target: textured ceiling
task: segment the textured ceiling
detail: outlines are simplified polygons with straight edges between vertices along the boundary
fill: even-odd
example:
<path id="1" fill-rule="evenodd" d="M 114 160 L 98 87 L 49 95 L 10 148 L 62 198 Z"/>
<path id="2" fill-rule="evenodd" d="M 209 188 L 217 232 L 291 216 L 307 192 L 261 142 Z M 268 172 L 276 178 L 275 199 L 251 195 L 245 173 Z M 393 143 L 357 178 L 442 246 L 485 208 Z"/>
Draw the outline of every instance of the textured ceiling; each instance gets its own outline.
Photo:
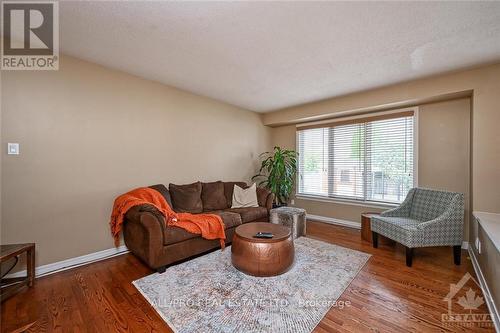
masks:
<path id="1" fill-rule="evenodd" d="M 60 1 L 60 28 L 62 52 L 73 56 L 256 111 L 263 112 L 394 83 L 500 60 L 500 2 L 114 2 Z"/>

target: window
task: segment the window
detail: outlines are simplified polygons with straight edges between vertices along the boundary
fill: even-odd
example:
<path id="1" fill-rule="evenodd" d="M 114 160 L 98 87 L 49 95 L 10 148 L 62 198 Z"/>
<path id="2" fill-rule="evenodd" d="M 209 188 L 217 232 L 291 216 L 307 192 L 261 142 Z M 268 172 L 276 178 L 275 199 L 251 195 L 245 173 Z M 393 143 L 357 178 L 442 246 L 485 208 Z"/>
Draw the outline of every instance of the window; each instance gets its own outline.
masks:
<path id="1" fill-rule="evenodd" d="M 350 182 L 350 169 L 342 169 L 340 173 L 340 181 L 344 183 L 345 182 Z"/>
<path id="2" fill-rule="evenodd" d="M 410 188 L 414 187 L 414 111 L 405 111 L 379 115 L 368 118 L 353 118 L 331 123 L 298 127 L 297 142 L 299 157 L 297 194 L 365 201 L 370 201 L 392 203 L 399 203 L 404 199 Z"/>

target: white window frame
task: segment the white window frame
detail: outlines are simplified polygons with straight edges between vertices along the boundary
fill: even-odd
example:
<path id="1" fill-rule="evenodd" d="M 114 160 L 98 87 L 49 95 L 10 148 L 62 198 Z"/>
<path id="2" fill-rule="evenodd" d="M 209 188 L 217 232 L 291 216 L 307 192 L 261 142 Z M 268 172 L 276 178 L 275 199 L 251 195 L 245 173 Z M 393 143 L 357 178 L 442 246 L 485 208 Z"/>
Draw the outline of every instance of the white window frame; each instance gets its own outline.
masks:
<path id="1" fill-rule="evenodd" d="M 300 128 L 308 126 L 326 124 L 330 124 L 337 121 L 341 122 L 342 121 L 364 118 L 374 117 L 382 115 L 386 115 L 408 111 L 413 111 L 413 158 L 413 187 L 418 187 L 418 165 L 419 157 L 418 145 L 419 137 L 418 133 L 419 125 L 419 107 L 415 106 L 416 107 L 411 107 L 379 112 L 374 112 L 367 114 L 362 114 L 346 117 L 340 117 L 326 120 L 304 123 L 296 125 L 296 151 L 299 152 L 299 141 L 298 137 Z M 334 198 L 327 196 L 302 194 L 298 192 L 299 188 L 300 174 L 297 170 L 296 175 L 295 198 L 299 199 L 323 202 L 329 202 L 367 207 L 380 208 L 390 208 L 398 206 L 400 205 L 398 203 L 379 201 L 342 198 Z M 297 169 L 300 168 L 297 163 Z"/>

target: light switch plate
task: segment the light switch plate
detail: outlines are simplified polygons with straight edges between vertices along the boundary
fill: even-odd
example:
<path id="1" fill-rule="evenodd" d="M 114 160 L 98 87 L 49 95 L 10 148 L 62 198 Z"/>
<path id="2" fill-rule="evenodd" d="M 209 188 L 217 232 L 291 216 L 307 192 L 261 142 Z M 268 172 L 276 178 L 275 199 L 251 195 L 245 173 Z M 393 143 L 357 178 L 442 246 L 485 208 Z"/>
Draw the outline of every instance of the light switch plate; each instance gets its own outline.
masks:
<path id="1" fill-rule="evenodd" d="M 7 150 L 9 155 L 19 155 L 19 143 L 8 143 L 8 150 Z"/>

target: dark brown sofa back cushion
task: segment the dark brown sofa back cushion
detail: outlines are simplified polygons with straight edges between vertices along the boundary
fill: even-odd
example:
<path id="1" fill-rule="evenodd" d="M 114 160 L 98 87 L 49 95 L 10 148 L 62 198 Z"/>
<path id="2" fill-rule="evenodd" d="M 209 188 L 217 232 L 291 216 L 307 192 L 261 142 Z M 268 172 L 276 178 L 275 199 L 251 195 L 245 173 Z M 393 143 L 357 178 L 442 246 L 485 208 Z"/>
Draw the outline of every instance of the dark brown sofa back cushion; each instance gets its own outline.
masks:
<path id="1" fill-rule="evenodd" d="M 173 208 L 171 196 L 169 190 L 162 184 L 156 184 L 148 187 L 151 188 L 159 192 L 160 192 L 167 202 L 170 207 Z"/>
<path id="2" fill-rule="evenodd" d="M 203 209 L 203 205 L 201 197 L 202 189 L 202 185 L 200 181 L 195 183 L 186 185 L 181 185 L 169 184 L 169 189 L 172 200 L 173 205 L 173 209 L 177 212 L 202 213 Z"/>
<path id="3" fill-rule="evenodd" d="M 217 182 L 202 183 L 202 192 L 201 196 L 203 204 L 204 211 L 221 210 L 228 208 L 226 198 L 224 192 L 224 183 L 221 181 L 215 181 Z"/>
<path id="4" fill-rule="evenodd" d="M 247 184 L 244 182 L 224 182 L 224 194 L 226 198 L 227 207 L 230 208 L 232 204 L 232 199 L 234 187 L 234 185 L 237 185 L 242 188 L 247 188 Z"/>

